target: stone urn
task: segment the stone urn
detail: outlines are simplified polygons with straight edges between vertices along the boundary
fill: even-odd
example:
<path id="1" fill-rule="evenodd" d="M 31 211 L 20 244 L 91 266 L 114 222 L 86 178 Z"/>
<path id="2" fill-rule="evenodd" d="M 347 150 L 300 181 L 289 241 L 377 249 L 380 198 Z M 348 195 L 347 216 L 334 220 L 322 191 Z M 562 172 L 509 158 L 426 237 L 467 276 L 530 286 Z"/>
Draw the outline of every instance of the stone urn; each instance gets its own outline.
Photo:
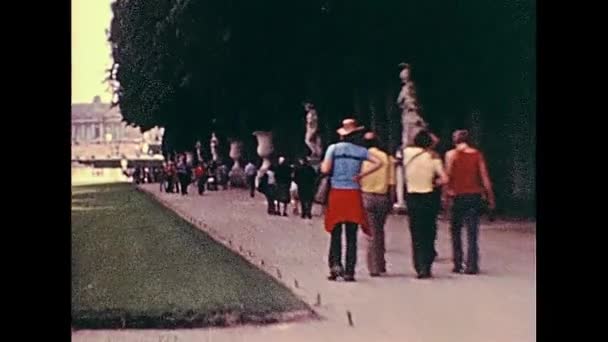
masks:
<path id="1" fill-rule="evenodd" d="M 242 142 L 237 140 L 232 140 L 230 143 L 230 151 L 229 156 L 233 161 L 233 165 L 231 170 L 229 173 L 229 177 L 231 186 L 236 187 L 244 187 L 246 184 L 246 179 L 244 171 L 240 163 L 242 155 Z"/>
<path id="2" fill-rule="evenodd" d="M 258 174 L 256 178 L 256 188 L 259 183 L 259 180 L 265 172 L 269 169 L 272 164 L 270 158 L 274 152 L 274 148 L 272 138 L 273 137 L 272 132 L 266 131 L 257 131 L 252 134 L 257 137 L 258 146 L 256 151 L 258 155 L 262 158 L 262 164 L 258 170 Z"/>
<path id="3" fill-rule="evenodd" d="M 257 137 L 258 146 L 256 152 L 263 160 L 262 165 L 259 169 L 267 170 L 271 165 L 270 158 L 274 151 L 274 148 L 272 140 L 273 135 L 272 132 L 262 131 L 257 131 L 252 134 Z"/>

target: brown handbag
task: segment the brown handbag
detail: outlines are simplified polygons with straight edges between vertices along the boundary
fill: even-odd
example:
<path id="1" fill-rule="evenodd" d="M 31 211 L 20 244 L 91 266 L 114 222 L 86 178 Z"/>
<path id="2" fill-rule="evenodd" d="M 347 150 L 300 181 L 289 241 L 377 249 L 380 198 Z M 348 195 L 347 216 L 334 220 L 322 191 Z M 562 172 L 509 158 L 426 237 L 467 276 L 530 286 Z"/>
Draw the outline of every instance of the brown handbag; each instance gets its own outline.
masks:
<path id="1" fill-rule="evenodd" d="M 330 174 L 321 174 L 317 180 L 316 189 L 315 196 L 314 194 L 313 202 L 318 204 L 325 205 L 327 202 L 330 189 L 331 186 L 330 181 Z"/>
<path id="2" fill-rule="evenodd" d="M 328 201 L 328 198 L 331 187 L 330 179 L 333 172 L 334 165 L 335 159 L 332 155 L 332 170 L 329 174 L 325 174 L 321 173 L 318 178 L 315 185 L 316 190 L 313 198 L 313 202 L 322 205 L 326 205 Z"/>

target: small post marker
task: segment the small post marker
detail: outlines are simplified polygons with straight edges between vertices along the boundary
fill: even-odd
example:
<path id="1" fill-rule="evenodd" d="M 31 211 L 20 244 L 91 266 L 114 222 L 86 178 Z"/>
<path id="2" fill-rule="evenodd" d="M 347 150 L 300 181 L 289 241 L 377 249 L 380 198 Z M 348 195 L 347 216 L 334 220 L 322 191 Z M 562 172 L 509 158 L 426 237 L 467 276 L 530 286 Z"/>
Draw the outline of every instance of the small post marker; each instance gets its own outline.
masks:
<path id="1" fill-rule="evenodd" d="M 294 284 L 295 288 L 299 288 L 299 285 L 297 279 L 294 279 Z"/>
<path id="2" fill-rule="evenodd" d="M 283 278 L 281 277 L 281 273 L 279 269 L 277 269 L 277 275 L 279 279 Z"/>
<path id="3" fill-rule="evenodd" d="M 347 310 L 347 315 L 349 326 L 354 326 L 353 319 L 352 321 L 352 316 L 351 312 Z"/>
<path id="4" fill-rule="evenodd" d="M 315 305 L 317 306 L 321 306 L 321 297 L 320 293 L 317 293 L 316 301 Z"/>
<path id="5" fill-rule="evenodd" d="M 232 242 L 230 239 L 228 242 L 230 246 L 232 246 Z"/>
<path id="6" fill-rule="evenodd" d="M 263 267 L 265 264 L 263 258 L 260 263 Z"/>

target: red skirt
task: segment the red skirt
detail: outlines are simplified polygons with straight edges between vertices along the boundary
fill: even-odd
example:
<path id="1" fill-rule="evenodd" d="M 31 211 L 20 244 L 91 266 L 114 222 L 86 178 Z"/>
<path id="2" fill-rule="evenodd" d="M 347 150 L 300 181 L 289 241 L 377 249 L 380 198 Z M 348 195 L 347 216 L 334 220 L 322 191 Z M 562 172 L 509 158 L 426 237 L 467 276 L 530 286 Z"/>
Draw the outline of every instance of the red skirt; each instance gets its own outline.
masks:
<path id="1" fill-rule="evenodd" d="M 335 189 L 331 188 L 328 197 L 328 202 L 325 214 L 325 230 L 330 233 L 338 223 L 351 222 L 360 225 L 364 233 L 371 236 L 371 232 L 368 225 L 367 216 L 363 204 L 361 191 L 356 189 Z"/>

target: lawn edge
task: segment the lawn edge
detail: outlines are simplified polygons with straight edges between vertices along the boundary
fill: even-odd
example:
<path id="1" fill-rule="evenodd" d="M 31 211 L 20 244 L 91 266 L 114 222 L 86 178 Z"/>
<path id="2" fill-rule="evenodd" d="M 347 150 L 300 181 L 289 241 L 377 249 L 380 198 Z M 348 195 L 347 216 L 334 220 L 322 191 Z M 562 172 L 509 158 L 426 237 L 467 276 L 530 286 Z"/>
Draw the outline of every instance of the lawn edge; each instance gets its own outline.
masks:
<path id="1" fill-rule="evenodd" d="M 305 304 L 307 308 L 318 315 L 311 306 L 308 300 L 300 293 L 296 291 L 287 283 L 268 268 L 260 267 L 259 263 L 252 259 L 252 255 L 247 256 L 247 251 L 237 248 L 238 243 L 232 244 L 230 240 L 225 237 L 202 221 L 191 218 L 186 214 L 182 212 L 179 208 L 175 207 L 168 201 L 156 196 L 153 191 L 152 191 L 140 186 L 134 186 L 135 190 L 140 192 L 152 200 L 173 213 L 188 224 L 193 228 L 205 234 L 215 242 L 223 246 L 241 258 L 250 265 L 268 275 L 283 285 L 293 294 Z"/>
<path id="2" fill-rule="evenodd" d="M 255 325 L 260 326 L 279 323 L 288 323 L 309 320 L 318 320 L 322 318 L 304 300 L 285 285 L 280 284 L 302 303 L 305 309 L 280 311 L 257 312 L 234 310 L 220 310 L 213 312 L 201 313 L 191 310 L 184 312 L 167 312 L 151 314 L 120 309 L 90 310 L 74 310 L 71 315 L 71 327 L 73 331 L 84 330 L 129 329 L 181 329 L 219 327 L 231 327 L 247 325 Z M 209 233 L 188 220 L 184 215 L 142 188 L 131 184 L 131 189 L 140 193 L 167 210 L 192 228 L 205 234 L 216 243 L 225 247 L 232 253 L 241 258 L 245 262 L 268 275 L 268 273 L 225 244 Z M 99 184 L 93 184 L 89 186 L 99 186 Z M 277 280 L 271 275 L 272 280 Z"/>
<path id="3" fill-rule="evenodd" d="M 297 310 L 281 312 L 259 313 L 252 313 L 232 311 L 201 314 L 190 311 L 185 316 L 168 313 L 155 316 L 144 314 L 131 314 L 118 310 L 98 311 L 76 312 L 72 314 L 72 327 L 73 331 L 84 330 L 129 329 L 179 329 L 221 327 L 232 327 L 246 325 L 263 325 L 304 321 L 310 319 L 319 319 L 318 315 L 313 310 Z"/>

